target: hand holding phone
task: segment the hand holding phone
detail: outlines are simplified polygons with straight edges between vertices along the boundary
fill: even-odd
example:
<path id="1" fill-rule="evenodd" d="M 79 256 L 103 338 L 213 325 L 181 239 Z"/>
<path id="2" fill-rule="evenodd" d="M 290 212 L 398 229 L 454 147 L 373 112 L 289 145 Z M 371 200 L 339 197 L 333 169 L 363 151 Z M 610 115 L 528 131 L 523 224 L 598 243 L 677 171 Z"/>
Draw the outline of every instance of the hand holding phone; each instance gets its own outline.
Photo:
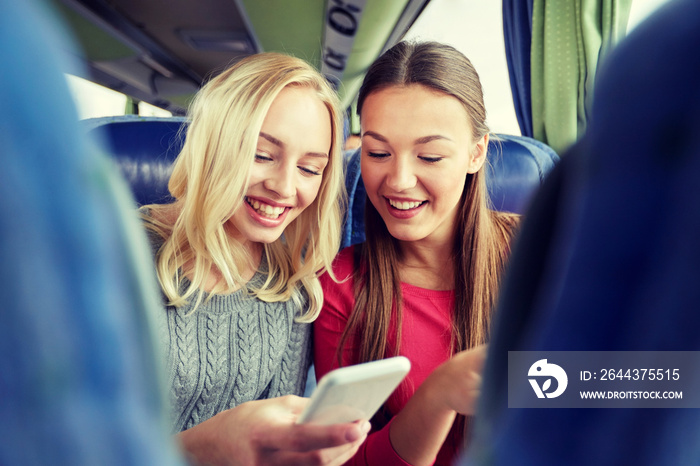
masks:
<path id="1" fill-rule="evenodd" d="M 407 374 L 410 369 L 410 361 L 402 356 L 399 356 L 336 369 L 326 374 L 319 382 L 312 395 L 309 403 L 298 419 L 297 423 L 311 422 L 326 425 L 339 423 L 352 422 L 360 419 L 369 420 L 391 394 Z"/>

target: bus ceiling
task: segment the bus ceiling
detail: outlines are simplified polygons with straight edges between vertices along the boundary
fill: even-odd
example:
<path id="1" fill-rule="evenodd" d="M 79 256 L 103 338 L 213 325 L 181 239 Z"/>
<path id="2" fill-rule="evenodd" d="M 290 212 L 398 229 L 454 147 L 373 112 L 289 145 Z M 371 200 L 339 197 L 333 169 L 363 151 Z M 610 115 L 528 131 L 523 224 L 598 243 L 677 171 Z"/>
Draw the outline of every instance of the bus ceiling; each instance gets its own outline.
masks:
<path id="1" fill-rule="evenodd" d="M 183 0 L 175 2 L 168 0 L 50 0 L 73 34 L 80 49 L 71 52 L 84 60 L 86 79 L 178 114 L 183 114 L 190 99 L 202 83 L 241 57 L 263 51 L 278 51 L 306 59 L 319 68 L 337 87 L 344 105 L 349 105 L 357 91 L 367 68 L 380 53 L 400 40 L 430 0 L 395 0 L 388 2 L 361 0 L 307 0 L 291 2 L 287 0 Z"/>

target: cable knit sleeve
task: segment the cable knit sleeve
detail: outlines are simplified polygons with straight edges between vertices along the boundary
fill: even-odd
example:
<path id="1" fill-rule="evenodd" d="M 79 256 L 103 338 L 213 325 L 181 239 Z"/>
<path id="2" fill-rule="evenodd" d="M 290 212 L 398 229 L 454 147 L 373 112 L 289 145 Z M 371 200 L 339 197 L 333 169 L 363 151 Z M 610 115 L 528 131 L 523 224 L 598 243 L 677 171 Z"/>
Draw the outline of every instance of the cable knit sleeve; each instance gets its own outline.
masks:
<path id="1" fill-rule="evenodd" d="M 336 258 L 334 265 L 334 273 L 341 283 L 335 283 L 326 273 L 320 278 L 324 293 L 324 306 L 319 317 L 314 323 L 314 360 L 317 380 L 331 370 L 338 367 L 337 351 L 341 336 L 354 306 L 354 298 L 352 274 L 353 268 L 353 246 L 343 250 Z M 355 456 L 346 464 L 351 465 L 405 466 L 410 464 L 402 460 L 392 447 L 389 437 L 390 422 L 380 430 L 371 432 L 367 439 L 360 448 Z M 350 337 L 344 347 L 342 360 L 343 366 L 357 363 L 356 350 Z"/>

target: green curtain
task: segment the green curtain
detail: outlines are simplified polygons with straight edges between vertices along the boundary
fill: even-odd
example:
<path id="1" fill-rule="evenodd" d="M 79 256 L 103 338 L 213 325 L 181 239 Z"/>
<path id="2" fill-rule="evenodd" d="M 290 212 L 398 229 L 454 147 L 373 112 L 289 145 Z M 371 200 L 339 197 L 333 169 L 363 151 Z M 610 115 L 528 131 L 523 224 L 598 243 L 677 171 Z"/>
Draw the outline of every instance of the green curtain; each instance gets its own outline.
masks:
<path id="1" fill-rule="evenodd" d="M 582 135 L 586 128 L 597 67 L 612 46 L 625 35 L 632 0 L 534 0 L 532 22 L 531 68 L 532 116 L 534 137 L 548 144 L 561 154 Z"/>

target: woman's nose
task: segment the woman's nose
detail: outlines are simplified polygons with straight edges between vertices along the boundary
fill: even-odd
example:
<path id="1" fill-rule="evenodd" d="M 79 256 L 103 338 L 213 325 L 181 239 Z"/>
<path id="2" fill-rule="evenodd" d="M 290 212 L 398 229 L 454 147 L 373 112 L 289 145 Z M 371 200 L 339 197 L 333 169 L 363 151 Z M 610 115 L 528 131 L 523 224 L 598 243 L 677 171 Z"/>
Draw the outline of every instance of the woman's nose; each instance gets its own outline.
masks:
<path id="1" fill-rule="evenodd" d="M 276 193 L 281 198 L 288 198 L 293 196 L 295 192 L 294 177 L 296 167 L 287 166 L 281 166 L 277 169 L 266 179 L 264 184 L 265 188 Z"/>
<path id="2" fill-rule="evenodd" d="M 416 177 L 411 163 L 398 157 L 397 157 L 393 163 L 388 166 L 389 172 L 387 173 L 386 182 L 388 187 L 397 192 L 403 191 L 411 188 L 416 185 Z"/>

